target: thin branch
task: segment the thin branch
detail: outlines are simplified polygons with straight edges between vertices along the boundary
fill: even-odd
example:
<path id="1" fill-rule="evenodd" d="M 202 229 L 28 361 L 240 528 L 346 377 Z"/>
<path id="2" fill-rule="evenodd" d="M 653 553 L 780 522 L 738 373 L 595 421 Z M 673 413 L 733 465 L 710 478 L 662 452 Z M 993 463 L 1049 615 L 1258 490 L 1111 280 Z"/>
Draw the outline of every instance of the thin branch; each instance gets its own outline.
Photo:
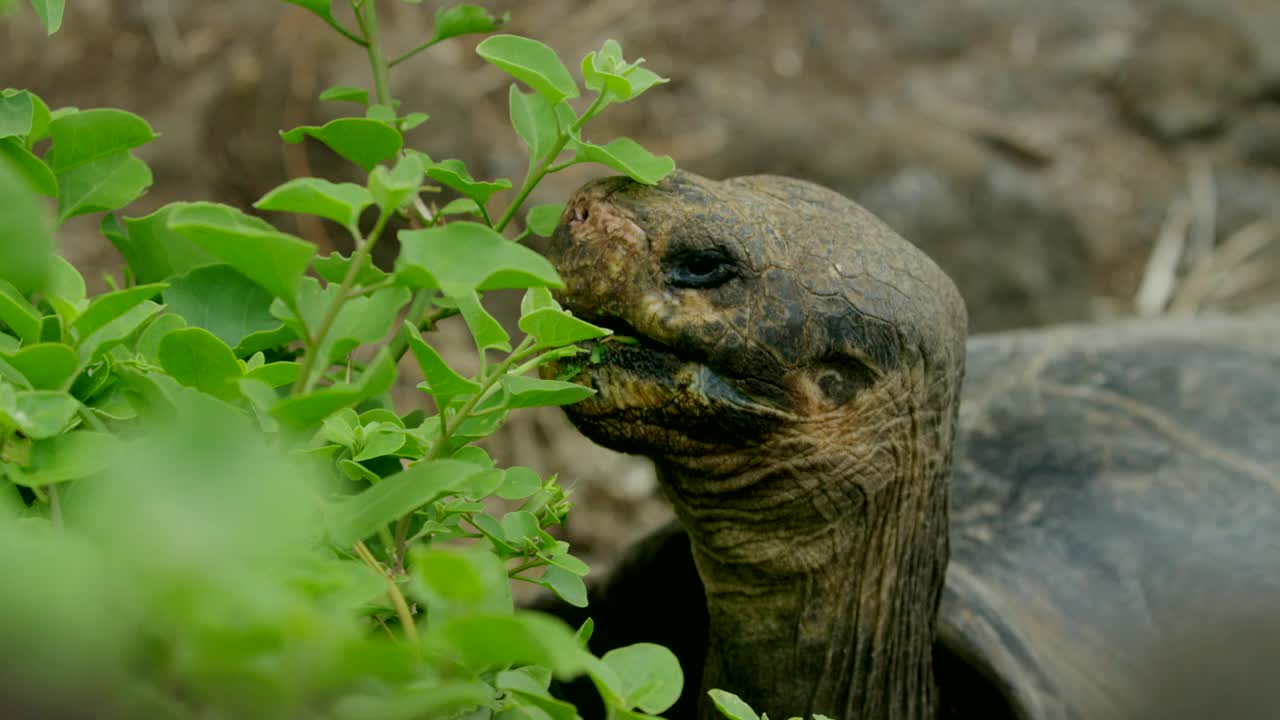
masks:
<path id="1" fill-rule="evenodd" d="M 1191 213 L 1186 202 L 1179 197 L 1170 207 L 1151 254 L 1141 283 L 1135 297 L 1135 306 L 1139 315 L 1152 316 L 1160 314 L 1166 307 L 1176 288 L 1177 269 L 1183 255 L 1187 240 L 1187 234 L 1191 220 Z"/>
<path id="2" fill-rule="evenodd" d="M 424 42 L 410 50 L 402 54 L 389 62 L 389 67 L 393 67 L 407 60 L 437 44 L 441 39 L 434 38 Z"/>

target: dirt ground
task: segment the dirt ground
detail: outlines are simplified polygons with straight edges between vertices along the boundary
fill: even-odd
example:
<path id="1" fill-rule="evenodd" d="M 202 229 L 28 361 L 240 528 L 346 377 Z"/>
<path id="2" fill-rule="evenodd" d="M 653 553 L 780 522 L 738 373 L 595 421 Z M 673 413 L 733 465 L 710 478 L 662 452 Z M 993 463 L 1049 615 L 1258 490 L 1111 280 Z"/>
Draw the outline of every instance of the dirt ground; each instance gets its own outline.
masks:
<path id="1" fill-rule="evenodd" d="M 611 36 L 672 81 L 631 105 L 614 108 L 588 133 L 603 140 L 625 133 L 690 170 L 713 177 L 778 172 L 821 182 L 858 200 L 932 255 L 957 281 L 969 304 L 973 332 L 1162 312 L 1241 311 L 1280 303 L 1280 5 L 1273 0 L 869 0 L 792 3 L 742 0 L 681 3 L 664 0 L 531 0 L 484 5 L 512 11 L 511 31 L 542 39 L 573 62 Z M 163 136 L 141 153 L 155 170 L 155 188 L 129 214 L 140 215 L 174 199 L 213 199 L 245 207 L 286 178 L 307 172 L 336 179 L 349 171 L 319 146 L 284 146 L 276 130 L 333 118 L 345 108 L 313 100 L 318 91 L 335 84 L 370 85 L 363 54 L 297 7 L 265 0 L 80 0 L 69 4 L 63 32 L 46 40 L 28 10 L 0 22 L 0 86 L 31 87 L 54 106 L 119 106 L 145 116 Z M 555 410 L 516 416 L 491 448 L 501 460 L 559 474 L 578 494 L 568 534 L 593 567 L 667 516 L 647 461 L 610 454 L 581 439 Z M 407 108 L 433 115 L 409 140 L 436 158 L 461 157 L 477 177 L 521 177 L 526 159 L 505 118 L 508 78 L 473 55 L 475 40 L 463 37 L 396 69 L 392 84 Z M 101 273 L 119 266 L 119 257 L 89 221 L 73 223 L 63 235 L 64 252 L 101 288 Z M 409 48 L 428 34 L 435 4 L 387 3 L 388 46 Z M 555 202 L 603 168 L 587 166 L 553 177 L 535 193 L 534 202 Z M 284 228 L 326 244 L 325 228 L 275 217 Z M 465 344 L 458 328 L 445 328 L 443 343 L 465 364 Z"/>

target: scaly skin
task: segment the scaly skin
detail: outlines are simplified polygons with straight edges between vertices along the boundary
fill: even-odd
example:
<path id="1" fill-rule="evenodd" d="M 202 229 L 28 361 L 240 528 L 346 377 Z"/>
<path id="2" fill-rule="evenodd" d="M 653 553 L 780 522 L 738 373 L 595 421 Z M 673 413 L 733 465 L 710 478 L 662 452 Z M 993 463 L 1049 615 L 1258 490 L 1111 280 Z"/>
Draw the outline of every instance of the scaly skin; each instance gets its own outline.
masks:
<path id="1" fill-rule="evenodd" d="M 786 178 L 759 176 L 718 182 L 679 172 L 652 188 L 617 177 L 588 185 L 573 197 L 547 252 L 568 286 L 558 299 L 578 316 L 640 339 L 640 345 L 609 344 L 608 352 L 577 379 L 600 391 L 568 412 L 582 432 L 605 446 L 654 458 L 664 488 L 689 536 L 711 619 L 702 687 L 729 689 L 772 717 L 820 713 L 836 718 L 918 719 L 935 717 L 937 710 L 931 655 L 948 553 L 947 500 L 952 441 L 965 352 L 966 314 L 955 285 L 928 258 L 853 202 L 818 186 Z M 719 717 L 707 700 L 698 715 Z"/>

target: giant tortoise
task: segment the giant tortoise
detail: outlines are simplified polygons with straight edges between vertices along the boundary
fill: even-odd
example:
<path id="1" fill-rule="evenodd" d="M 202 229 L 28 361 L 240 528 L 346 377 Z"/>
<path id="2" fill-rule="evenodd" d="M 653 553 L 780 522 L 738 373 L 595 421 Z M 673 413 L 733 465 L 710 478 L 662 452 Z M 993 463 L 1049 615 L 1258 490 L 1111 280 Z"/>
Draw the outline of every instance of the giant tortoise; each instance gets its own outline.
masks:
<path id="1" fill-rule="evenodd" d="M 572 198 L 547 251 L 568 287 L 557 296 L 566 308 L 635 342 L 604 342 L 575 378 L 599 393 L 567 410 L 577 428 L 603 446 L 651 457 L 679 521 L 638 545 L 585 611 L 556 610 L 568 619 L 596 618 L 595 651 L 646 639 L 673 647 L 686 669 L 686 694 L 665 717 L 718 717 L 704 690 L 726 688 L 775 718 L 818 712 L 839 720 L 1125 717 L 1134 687 L 1151 687 L 1147 659 L 1160 642 L 1195 628 L 1200 610 L 1255 606 L 1278 599 L 1280 572 L 1280 320 L 1185 317 L 966 338 L 966 310 L 951 280 L 928 258 L 855 203 L 815 184 L 769 175 L 714 181 L 680 172 L 651 187 L 616 177 L 588 184 Z"/>

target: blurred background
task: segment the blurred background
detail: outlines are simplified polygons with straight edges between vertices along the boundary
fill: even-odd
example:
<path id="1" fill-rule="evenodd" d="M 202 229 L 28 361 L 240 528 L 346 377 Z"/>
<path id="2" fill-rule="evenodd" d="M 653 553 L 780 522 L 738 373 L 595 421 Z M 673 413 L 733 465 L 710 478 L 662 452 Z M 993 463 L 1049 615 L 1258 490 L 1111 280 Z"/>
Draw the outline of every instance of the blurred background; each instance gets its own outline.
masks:
<path id="1" fill-rule="evenodd" d="M 527 0 L 483 5 L 513 14 L 509 30 L 540 39 L 559 51 L 570 67 L 610 36 L 672 81 L 629 105 L 615 106 L 587 130 L 588 137 L 604 141 L 624 133 L 689 170 L 712 177 L 774 172 L 814 180 L 855 198 L 929 253 L 954 278 L 968 301 L 972 333 L 1166 312 L 1276 312 L 1280 289 L 1280 3 L 1275 0 L 817 0 L 805 3 L 727 0 L 680 3 L 663 0 Z M 285 146 L 276 130 L 326 121 L 354 108 L 314 99 L 328 85 L 371 85 L 364 54 L 300 8 L 267 0 L 72 0 L 61 33 L 47 39 L 24 2 L 0 26 L 0 86 L 30 87 L 52 106 L 120 107 L 146 117 L 163 137 L 140 151 L 155 171 L 155 186 L 129 215 L 141 215 L 169 201 L 209 199 L 247 207 L 269 189 L 295 175 L 351 178 L 348 165 L 317 145 Z M 592 447 L 555 410 L 519 413 L 489 447 L 499 460 L 557 473 L 577 494 L 567 534 L 598 574 L 623 546 L 668 517 L 647 462 Z M 407 111 L 427 111 L 432 120 L 409 134 L 410 143 L 439 159 L 461 157 L 477 178 L 522 177 L 527 159 L 507 120 L 507 77 L 472 53 L 478 39 L 464 36 L 396 68 L 392 82 Z M 122 261 L 84 217 L 63 232 L 63 251 L 99 291 Z M 382 13 L 389 52 L 407 49 L 428 36 L 437 3 L 387 3 Z M 583 165 L 547 179 L 531 201 L 556 203 L 604 168 Z M 444 326 L 440 342 L 459 366 L 474 364 L 464 330 Z M 280 227 L 331 247 L 344 247 L 322 227 L 282 216 Z M 400 409 L 418 402 L 408 374 Z M 511 318 L 514 302 L 499 298 Z"/>

